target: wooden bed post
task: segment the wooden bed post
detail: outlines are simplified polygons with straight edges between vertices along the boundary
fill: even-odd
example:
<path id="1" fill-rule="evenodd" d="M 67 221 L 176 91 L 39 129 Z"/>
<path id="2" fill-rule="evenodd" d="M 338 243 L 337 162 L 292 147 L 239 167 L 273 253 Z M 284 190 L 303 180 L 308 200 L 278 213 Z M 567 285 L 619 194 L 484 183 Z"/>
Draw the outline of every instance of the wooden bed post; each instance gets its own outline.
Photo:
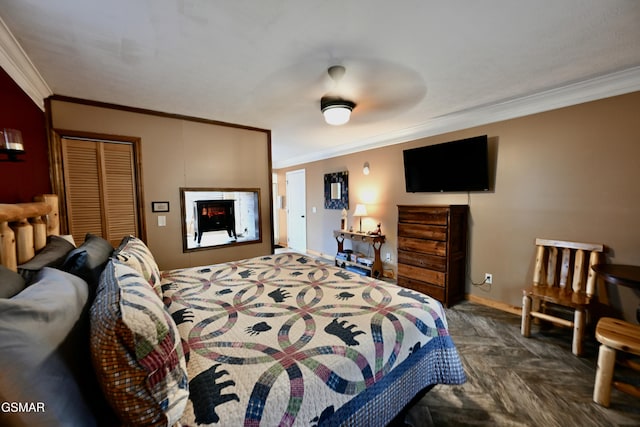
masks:
<path id="1" fill-rule="evenodd" d="M 47 237 L 46 217 L 39 216 L 37 217 L 30 218 L 29 222 L 32 227 L 33 233 L 33 245 L 36 253 L 46 245 Z"/>
<path id="2" fill-rule="evenodd" d="M 45 246 L 48 235 L 59 234 L 58 200 L 56 195 L 44 195 L 34 198 L 39 201 L 29 203 L 7 204 L 0 204 L 0 264 L 16 272 L 17 266 L 28 261 L 34 257 L 35 253 Z"/>
<path id="3" fill-rule="evenodd" d="M 46 234 L 47 236 L 52 235 L 60 235 L 59 205 L 58 196 L 54 194 L 46 194 L 44 195 L 36 196 L 33 200 L 40 202 L 44 202 L 50 206 L 51 206 L 51 210 L 46 216 L 46 225 L 47 223 Z"/>
<path id="4" fill-rule="evenodd" d="M 9 226 L 8 221 L 0 219 L 0 264 L 14 271 L 17 271 L 17 265 L 15 235 L 13 231 Z"/>
<path id="5" fill-rule="evenodd" d="M 17 258 L 18 264 L 24 263 L 31 259 L 35 256 L 34 235 L 33 227 L 29 222 L 27 218 L 21 218 L 14 227 L 16 247 L 17 249 Z"/>

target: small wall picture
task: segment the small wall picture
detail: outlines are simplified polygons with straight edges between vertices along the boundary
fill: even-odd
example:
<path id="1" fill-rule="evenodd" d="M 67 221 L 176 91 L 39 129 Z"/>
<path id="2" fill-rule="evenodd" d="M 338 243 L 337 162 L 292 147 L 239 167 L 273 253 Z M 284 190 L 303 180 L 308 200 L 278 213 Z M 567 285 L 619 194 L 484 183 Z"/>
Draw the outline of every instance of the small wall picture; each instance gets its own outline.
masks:
<path id="1" fill-rule="evenodd" d="M 169 212 L 170 210 L 170 205 L 168 201 L 155 201 L 153 202 L 152 203 L 152 212 Z"/>

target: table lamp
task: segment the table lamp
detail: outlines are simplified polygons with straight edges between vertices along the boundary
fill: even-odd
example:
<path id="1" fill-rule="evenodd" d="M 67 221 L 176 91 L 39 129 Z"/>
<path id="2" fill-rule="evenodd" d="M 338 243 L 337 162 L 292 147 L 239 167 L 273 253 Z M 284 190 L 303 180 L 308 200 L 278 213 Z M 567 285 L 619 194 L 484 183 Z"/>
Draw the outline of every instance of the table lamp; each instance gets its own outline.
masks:
<path id="1" fill-rule="evenodd" d="M 364 204 L 356 204 L 355 212 L 354 212 L 353 216 L 355 217 L 359 217 L 360 219 L 360 224 L 359 222 L 360 227 L 359 232 L 362 233 L 362 218 L 363 216 L 367 216 L 367 212 L 366 207 Z"/>

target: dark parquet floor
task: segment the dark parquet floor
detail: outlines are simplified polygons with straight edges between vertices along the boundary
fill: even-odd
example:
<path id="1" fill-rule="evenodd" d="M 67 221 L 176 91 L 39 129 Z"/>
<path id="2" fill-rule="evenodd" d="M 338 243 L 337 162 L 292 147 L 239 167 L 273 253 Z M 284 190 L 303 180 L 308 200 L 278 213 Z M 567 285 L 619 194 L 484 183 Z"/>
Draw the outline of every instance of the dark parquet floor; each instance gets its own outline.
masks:
<path id="1" fill-rule="evenodd" d="M 552 327 L 542 330 L 534 324 L 531 339 L 520 336 L 520 317 L 509 313 L 469 302 L 464 302 L 446 310 L 450 331 L 462 359 L 468 379 L 466 384 L 459 386 L 438 385 L 413 407 L 406 418 L 406 422 L 416 427 L 429 426 L 582 426 L 640 426 L 640 400 L 613 389 L 610 409 L 602 407 L 592 401 L 598 345 L 594 338 L 589 338 L 585 344 L 585 356 L 579 358 L 570 353 L 571 333 L 569 329 Z M 616 375 L 633 376 L 637 373 L 616 369 Z"/>

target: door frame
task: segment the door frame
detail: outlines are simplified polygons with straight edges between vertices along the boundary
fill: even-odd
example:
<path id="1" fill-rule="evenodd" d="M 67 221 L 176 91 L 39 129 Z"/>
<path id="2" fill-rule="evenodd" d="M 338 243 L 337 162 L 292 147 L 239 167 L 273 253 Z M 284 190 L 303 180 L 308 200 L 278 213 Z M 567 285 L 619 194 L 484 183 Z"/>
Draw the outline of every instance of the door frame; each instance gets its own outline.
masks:
<path id="1" fill-rule="evenodd" d="M 289 183 L 292 176 L 301 176 L 303 181 L 303 187 L 302 185 L 303 192 L 302 197 L 303 201 L 304 223 L 304 229 L 302 230 L 296 229 L 296 232 L 301 234 L 304 240 L 304 248 L 292 248 L 306 253 L 307 249 L 307 229 L 306 206 L 306 170 L 304 169 L 295 170 L 286 172 L 286 203 L 287 207 L 286 211 L 287 221 L 287 246 L 289 247 L 290 238 L 292 234 L 291 230 L 293 229 L 291 220 L 292 214 L 289 208 L 292 204 L 292 201 L 296 199 L 297 195 L 299 200 L 300 194 L 294 194 L 290 191 L 290 187 Z"/>
<path id="2" fill-rule="evenodd" d="M 66 204 L 62 149 L 62 138 L 70 139 L 89 140 L 99 142 L 103 142 L 128 143 L 132 145 L 134 160 L 134 180 L 136 189 L 137 209 L 137 218 L 139 226 L 139 238 L 145 242 L 147 241 L 146 230 L 144 194 L 142 179 L 141 138 L 97 133 L 54 128 L 50 130 L 49 147 L 49 157 L 50 175 L 52 190 L 58 196 L 60 225 L 62 234 L 68 234 L 69 227 L 68 218 L 68 210 Z"/>
<path id="3" fill-rule="evenodd" d="M 272 195 L 272 205 L 271 209 L 272 211 L 273 225 L 272 229 L 274 249 L 275 245 L 279 245 L 280 241 L 279 230 L 280 230 L 278 218 L 278 211 L 281 207 L 279 204 L 279 200 L 281 200 L 278 190 L 278 177 L 276 173 L 272 173 L 272 190 L 271 194 L 276 196 L 274 198 Z"/>

